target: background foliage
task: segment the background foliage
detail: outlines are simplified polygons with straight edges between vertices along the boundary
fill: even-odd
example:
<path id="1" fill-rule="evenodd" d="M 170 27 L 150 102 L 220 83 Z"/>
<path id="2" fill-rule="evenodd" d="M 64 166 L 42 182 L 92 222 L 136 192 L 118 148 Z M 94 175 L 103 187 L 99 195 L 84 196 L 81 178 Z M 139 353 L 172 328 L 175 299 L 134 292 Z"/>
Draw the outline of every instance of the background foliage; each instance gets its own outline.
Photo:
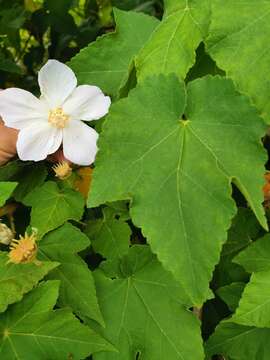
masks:
<path id="1" fill-rule="evenodd" d="M 228 0 L 151 0 L 0 0 L 0 74 L 1 88 L 17 86 L 38 94 L 37 71 L 51 57 L 66 63 L 73 69 L 80 83 L 97 85 L 114 100 L 109 115 L 94 126 L 100 132 L 99 151 L 94 167 L 74 168 L 71 177 L 64 181 L 56 178 L 50 162 L 34 163 L 15 160 L 0 168 L 0 214 L 2 222 L 14 230 L 16 238 L 33 228 L 38 230 L 38 263 L 18 264 L 7 263 L 9 246 L 0 244 L 0 359 L 48 359 L 141 360 L 171 359 L 199 360 L 208 359 L 244 360 L 268 360 L 270 333 L 270 240 L 268 231 L 270 192 L 269 176 L 263 177 L 269 166 L 269 83 L 268 74 L 270 58 L 268 51 L 270 0 Z"/>

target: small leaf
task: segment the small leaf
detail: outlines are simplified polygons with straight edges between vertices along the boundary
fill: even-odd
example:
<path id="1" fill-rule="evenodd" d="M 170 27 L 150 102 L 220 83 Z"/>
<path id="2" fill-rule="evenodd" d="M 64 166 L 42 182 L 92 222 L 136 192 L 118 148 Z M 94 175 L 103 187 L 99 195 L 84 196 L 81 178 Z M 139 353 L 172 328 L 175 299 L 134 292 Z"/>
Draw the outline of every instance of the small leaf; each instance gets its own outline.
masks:
<path id="1" fill-rule="evenodd" d="M 269 262 L 270 248 L 268 245 L 269 237 L 267 234 L 266 236 L 256 241 L 240 253 L 235 259 L 249 271 L 255 271 L 252 275 L 249 282 L 245 287 L 238 306 L 235 313 L 229 320 L 221 322 L 214 333 L 207 342 L 206 349 L 209 355 L 221 353 L 230 356 L 234 359 L 244 360 L 245 359 L 254 359 L 258 357 L 263 360 L 269 359 L 266 354 L 270 351 L 267 344 L 269 344 L 270 329 L 265 329 L 270 327 L 269 315 L 270 313 L 270 304 L 269 300 L 270 296 L 270 267 L 267 261 Z M 239 351 L 241 347 L 241 354 Z"/>
<path id="2" fill-rule="evenodd" d="M 155 28 L 158 22 L 155 18 L 142 14 L 134 12 L 125 12 L 115 8 L 114 12 L 116 24 L 116 32 L 108 34 L 99 38 L 93 43 L 92 43 L 73 58 L 69 64 L 76 74 L 80 83 L 86 84 L 97 85 L 105 92 L 113 96 L 117 96 L 119 91 L 127 82 L 133 59 L 148 39 L 150 35 Z"/>
<path id="3" fill-rule="evenodd" d="M 221 299 L 228 305 L 229 309 L 233 312 L 237 308 L 243 291 L 246 284 L 244 283 L 239 282 L 235 282 L 228 285 L 219 288 L 216 292 Z"/>
<path id="4" fill-rule="evenodd" d="M 219 288 L 225 285 L 227 285 L 233 282 L 243 282 L 248 281 L 249 277 L 244 268 L 235 262 L 235 256 L 242 250 L 248 247 L 254 239 L 255 239 L 260 235 L 261 229 L 260 225 L 251 210 L 246 208 L 238 208 L 237 214 L 233 220 L 231 227 L 228 232 L 228 238 L 223 247 L 219 263 L 215 270 L 214 279 L 215 284 Z"/>
<path id="5" fill-rule="evenodd" d="M 231 357 L 232 359 L 239 360 L 269 360 L 270 346 L 269 337 L 270 339 L 270 329 L 262 329 L 235 324 L 229 321 L 222 321 L 217 327 L 213 335 L 209 339 L 206 344 L 205 351 L 206 349 L 207 359 L 211 359 L 211 355 L 218 354 Z"/>
<path id="6" fill-rule="evenodd" d="M 14 198 L 19 202 L 23 202 L 25 197 L 32 191 L 43 184 L 46 178 L 47 174 L 47 170 L 44 164 L 40 163 L 41 164 L 28 165 L 20 175 L 16 177 L 19 183 L 14 193 Z"/>
<path id="7" fill-rule="evenodd" d="M 244 290 L 238 307 L 236 310 L 235 315 L 230 319 L 234 322 L 243 325 L 261 327 L 270 327 L 270 271 L 260 271 L 260 272 L 252 274 L 250 281 L 246 286 Z"/>
<path id="8" fill-rule="evenodd" d="M 21 302 L 13 305 L 3 314 L 0 315 L 0 356 L 4 359 L 12 359 L 33 360 L 48 359 L 61 360 L 70 358 L 75 359 L 84 359 L 91 354 L 98 351 L 109 351 L 113 350 L 112 346 L 86 326 L 82 324 L 69 310 L 53 310 L 57 295 L 58 286 L 58 282 L 54 281 L 50 281 L 40 285 L 31 292 L 25 296 Z"/>
<path id="9" fill-rule="evenodd" d="M 25 164 L 24 162 L 17 160 L 13 160 L 15 161 L 11 161 L 4 165 L 0 167 L 0 181 L 4 181 L 13 180 L 14 176 L 20 173 L 20 171 L 24 168 Z"/>
<path id="10" fill-rule="evenodd" d="M 39 248 L 38 259 L 45 260 L 56 261 L 60 263 L 60 266 L 51 272 L 48 276 L 49 279 L 57 280 L 61 280 L 59 296 L 59 302 L 60 306 L 70 306 L 77 315 L 82 317 L 86 317 L 93 319 L 102 324 L 104 323 L 102 316 L 100 312 L 96 296 L 95 284 L 92 276 L 92 272 L 88 269 L 87 264 L 76 254 L 86 248 L 90 245 L 90 241 L 80 230 L 68 223 L 46 235 L 39 243 Z"/>
<path id="11" fill-rule="evenodd" d="M 179 0 L 176 2 L 165 2 L 166 15 L 160 24 L 153 33 L 150 39 L 145 45 L 139 54 L 136 60 L 136 65 L 139 81 L 144 80 L 147 76 L 155 74 L 166 74 L 175 73 L 181 79 L 185 78 L 189 70 L 195 62 L 196 56 L 195 51 L 205 35 L 208 28 L 209 16 L 209 0 L 194 1 L 190 4 L 185 0 Z"/>
<path id="12" fill-rule="evenodd" d="M 267 271 L 270 270 L 270 234 L 268 234 L 263 237 L 252 243 L 244 250 L 239 253 L 234 259 L 234 261 L 242 266 L 249 272 Z"/>
<path id="13" fill-rule="evenodd" d="M 95 251 L 105 257 L 105 258 L 110 260 L 119 259 L 128 252 L 130 241 L 131 231 L 127 223 L 120 219 L 116 219 L 114 215 L 115 213 L 112 209 L 108 208 L 103 210 L 103 219 L 94 220 L 89 222 L 85 231 L 91 240 L 92 241 L 92 245 Z"/>
<path id="14" fill-rule="evenodd" d="M 25 197 L 24 201 L 26 205 L 32 206 L 31 217 L 31 226 L 38 229 L 38 234 L 40 238 L 48 232 L 62 225 L 68 220 L 80 220 L 83 214 L 84 206 L 84 201 L 82 195 L 74 190 L 67 188 L 61 190 L 55 182 L 50 181 L 37 188 Z"/>
<path id="15" fill-rule="evenodd" d="M 6 252 L 0 252 L 0 289 L 1 287 L 0 296 L 0 312 L 5 311 L 8 305 L 21 300 L 24 294 L 29 291 L 51 270 L 58 266 L 58 262 L 42 262 L 39 266 L 33 263 L 23 264 L 19 264 L 7 263 L 9 259 Z"/>
<path id="16" fill-rule="evenodd" d="M 235 259 L 237 263 L 242 265 L 248 272 L 254 272 L 251 276 L 250 281 L 246 286 L 243 293 L 238 307 L 235 314 L 232 318 L 232 321 L 242 325 L 261 327 L 270 327 L 270 300 L 269 302 L 270 294 L 270 266 L 269 262 L 270 254 L 270 247 L 269 245 L 270 237 L 268 233 L 267 235 L 251 244 L 251 245 L 240 253 Z"/>
<path id="17" fill-rule="evenodd" d="M 0 206 L 3 206 L 5 203 L 9 198 L 13 192 L 17 185 L 17 183 L 15 182 L 0 182 Z"/>

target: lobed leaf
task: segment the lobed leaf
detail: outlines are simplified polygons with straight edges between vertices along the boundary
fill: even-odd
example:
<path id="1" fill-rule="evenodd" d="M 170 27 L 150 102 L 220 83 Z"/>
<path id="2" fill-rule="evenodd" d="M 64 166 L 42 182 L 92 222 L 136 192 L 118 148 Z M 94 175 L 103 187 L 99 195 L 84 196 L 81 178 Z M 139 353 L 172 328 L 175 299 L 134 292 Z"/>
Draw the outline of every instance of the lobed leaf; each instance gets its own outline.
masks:
<path id="1" fill-rule="evenodd" d="M 232 78 L 240 90 L 250 96 L 251 100 L 257 107 L 268 122 L 270 121 L 270 107 L 269 100 L 270 84 L 268 80 L 269 65 L 270 57 L 268 41 L 270 34 L 269 24 L 270 18 L 270 2 L 263 0 L 238 0 L 240 1 L 230 0 L 226 1 L 226 7 L 223 0 L 212 0 L 212 16 L 211 24 L 207 41 L 207 48 L 210 54 L 218 64 L 218 66 L 226 71 L 228 77 Z"/>
<path id="2" fill-rule="evenodd" d="M 109 208 L 103 209 L 103 218 L 101 219 L 95 220 L 88 222 L 87 226 L 85 230 L 86 233 L 92 241 L 92 245 L 95 251 L 100 254 L 107 259 L 112 260 L 119 259 L 128 252 L 130 241 L 131 232 L 130 228 L 126 222 L 115 218 L 115 212 Z"/>
<path id="3" fill-rule="evenodd" d="M 265 125 L 247 99 L 237 93 L 231 81 L 218 77 L 206 77 L 188 84 L 187 88 L 173 75 L 166 77 L 162 76 L 149 78 L 132 91 L 128 98 L 120 101 L 113 106 L 100 138 L 99 148 L 89 204 L 92 208 L 108 201 L 131 199 L 131 217 L 136 226 L 141 227 L 153 250 L 163 264 L 183 285 L 195 304 L 199 305 L 210 295 L 208 285 L 215 265 L 218 261 L 221 248 L 226 239 L 226 234 L 236 210 L 231 197 L 231 182 L 233 178 L 251 206 L 262 226 L 267 227 L 262 206 L 263 196 L 262 192 L 265 155 L 260 139 L 265 129 Z"/>
<path id="4" fill-rule="evenodd" d="M 252 243 L 244 250 L 239 253 L 234 259 L 234 261 L 242 266 L 249 272 L 267 271 L 270 270 L 270 264 L 269 260 L 270 254 L 270 234 L 266 234 L 265 236 Z"/>
<path id="5" fill-rule="evenodd" d="M 102 311 L 107 325 L 102 331 L 103 336 L 115 345 L 119 353 L 101 353 L 93 355 L 95 360 L 118 360 L 135 359 L 137 355 L 142 359 L 157 359 L 164 358 L 173 359 L 200 360 L 204 359 L 198 321 L 185 305 L 186 295 L 168 272 L 164 271 L 161 265 L 151 253 L 147 246 L 133 246 L 130 250 L 128 255 L 123 258 L 121 263 L 122 277 L 112 280 L 107 278 L 100 272 L 96 273 L 97 290 Z"/>
<path id="6" fill-rule="evenodd" d="M 270 310 L 270 271 L 260 271 L 260 272 L 252 274 L 250 281 L 246 286 L 244 290 L 237 309 L 234 315 L 231 320 L 236 323 L 243 325 L 261 327 L 270 327 L 270 316 L 269 318 Z"/>
<path id="7" fill-rule="evenodd" d="M 112 351 L 113 347 L 88 327 L 84 325 L 68 310 L 52 310 L 58 295 L 58 287 L 59 283 L 55 281 L 50 281 L 40 285 L 24 297 L 20 303 L 12 305 L 5 313 L 0 315 L 0 356 L 4 359 L 10 359 L 33 360 L 48 359 L 61 360 L 70 358 L 74 359 L 83 359 L 94 352 L 101 351 Z"/>
<path id="8" fill-rule="evenodd" d="M 235 314 L 231 319 L 236 323 L 249 326 L 264 327 L 270 327 L 270 322 L 269 318 L 270 310 L 270 303 L 269 299 L 270 295 L 270 263 L 269 265 L 270 252 L 269 239 L 270 241 L 269 233 L 267 235 L 251 244 L 251 245 L 240 253 L 235 259 L 237 263 L 245 267 L 246 271 L 254 272 L 251 276 L 249 283 L 246 286 L 243 293 L 238 307 Z"/>
<path id="9" fill-rule="evenodd" d="M 166 74 L 175 73 L 181 79 L 185 78 L 190 68 L 194 65 L 196 57 L 195 51 L 207 32 L 209 19 L 209 0 L 179 0 L 177 1 L 169 1 L 165 2 L 166 16 L 152 34 L 150 39 L 145 45 L 137 57 L 136 62 L 137 73 L 139 81 L 143 80 L 148 76 L 156 74 Z"/>
<path id="10" fill-rule="evenodd" d="M 211 355 L 218 354 L 229 356 L 233 359 L 238 360 L 256 359 L 265 360 L 269 359 L 270 344 L 269 339 L 270 333 L 270 329 L 265 328 L 265 329 L 240 325 L 229 321 L 225 321 L 218 325 L 215 332 L 207 342 L 205 348 L 207 355 L 207 359 L 211 359 Z"/>
<path id="11" fill-rule="evenodd" d="M 38 255 L 39 259 L 44 260 L 57 261 L 60 265 L 47 276 L 48 279 L 56 280 L 60 280 L 59 298 L 58 302 L 61 307 L 67 306 L 71 307 L 78 316 L 93 319 L 102 324 L 104 323 L 99 307 L 96 295 L 96 291 L 92 272 L 88 269 L 87 264 L 76 254 L 89 246 L 90 242 L 86 236 L 78 229 L 67 222 L 66 224 L 45 236 L 39 243 L 39 251 Z"/>
<path id="12" fill-rule="evenodd" d="M 31 215 L 31 226 L 38 229 L 38 234 L 40 238 L 48 232 L 64 224 L 68 220 L 80 220 L 83 214 L 84 206 L 84 199 L 80 193 L 68 188 L 60 189 L 56 182 L 48 181 L 43 185 L 35 189 L 23 199 L 26 205 L 32 206 Z"/>
<path id="13" fill-rule="evenodd" d="M 5 311 L 8 305 L 18 301 L 22 299 L 23 295 L 28 292 L 51 270 L 58 266 L 58 262 L 43 262 L 39 266 L 33 263 L 23 264 L 19 264 L 7 263 L 8 261 L 7 252 L 0 252 L 0 289 L 1 287 L 0 296 L 0 312 Z"/>
<path id="14" fill-rule="evenodd" d="M 24 202 L 24 198 L 32 191 L 36 188 L 41 186 L 44 182 L 47 176 L 47 171 L 46 166 L 42 163 L 39 164 L 29 165 L 25 167 L 24 171 L 16 177 L 16 179 L 19 183 L 14 193 L 14 198 L 19 202 Z"/>
<path id="15" fill-rule="evenodd" d="M 79 82 L 85 84 L 97 85 L 105 92 L 112 96 L 117 97 L 120 89 L 124 86 L 128 79 L 134 58 L 147 40 L 152 32 L 158 24 L 158 20 L 141 13 L 120 11 L 119 9 L 114 9 L 114 13 L 116 24 L 116 31 L 103 36 L 99 38 L 81 51 L 71 61 L 69 65 L 75 72 Z"/>
<path id="16" fill-rule="evenodd" d="M 231 227 L 228 232 L 228 238 L 222 249 L 219 263 L 215 269 L 214 278 L 215 286 L 219 288 L 234 282 L 245 282 L 249 280 L 249 276 L 242 266 L 235 261 L 236 255 L 249 246 L 253 240 L 260 237 L 261 227 L 256 218 L 250 209 L 239 207 L 237 214 L 232 221 Z"/>
<path id="17" fill-rule="evenodd" d="M 245 287 L 245 283 L 239 282 L 234 282 L 230 284 L 219 288 L 216 292 L 221 299 L 228 305 L 229 309 L 233 312 L 237 308 L 242 294 Z"/>
<path id="18" fill-rule="evenodd" d="M 270 247 L 268 246 L 269 236 L 267 235 L 262 238 L 254 242 L 237 255 L 235 259 L 237 263 L 243 265 L 247 271 L 253 272 L 249 282 L 244 289 L 238 306 L 233 316 L 228 321 L 222 321 L 208 341 L 206 345 L 206 349 L 209 355 L 218 354 L 228 355 L 237 360 L 252 359 L 259 358 L 263 360 L 267 359 L 269 348 L 268 348 L 270 332 L 269 331 L 270 323 L 269 319 L 270 309 L 270 304 L 269 300 L 270 294 L 269 290 L 270 286 L 270 269 L 269 265 Z"/>

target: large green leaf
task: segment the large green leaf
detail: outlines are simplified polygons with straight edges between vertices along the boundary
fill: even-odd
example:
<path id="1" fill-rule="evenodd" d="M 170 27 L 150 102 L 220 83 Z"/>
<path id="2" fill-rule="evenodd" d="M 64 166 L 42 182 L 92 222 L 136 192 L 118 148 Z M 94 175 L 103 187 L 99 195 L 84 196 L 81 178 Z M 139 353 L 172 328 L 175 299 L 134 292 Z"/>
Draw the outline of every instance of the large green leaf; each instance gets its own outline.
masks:
<path id="1" fill-rule="evenodd" d="M 58 262 L 43 262 L 39 266 L 33 263 L 23 264 L 18 264 L 8 263 L 7 265 L 8 259 L 6 252 L 0 252 L 0 312 L 5 311 L 8 305 L 21 300 L 24 294 L 29 291 L 51 270 L 58 266 Z"/>
<path id="2" fill-rule="evenodd" d="M 246 197 L 262 225 L 267 227 L 263 209 L 261 205 L 265 155 L 260 139 L 264 132 L 265 126 L 247 99 L 236 92 L 231 81 L 218 77 L 206 77 L 188 84 L 187 88 L 174 76 L 160 76 L 148 79 L 131 92 L 128 98 L 120 101 L 112 107 L 99 141 L 100 152 L 97 157 L 93 186 L 89 200 L 89 206 L 96 206 L 107 201 L 132 198 L 131 215 L 136 226 L 141 227 L 153 250 L 161 261 L 181 282 L 196 304 L 201 304 L 209 294 L 208 285 L 214 266 L 218 261 L 222 243 L 226 240 L 226 233 L 235 212 L 230 183 L 233 179 Z M 183 116 L 188 120 L 182 120 Z"/>
<path id="3" fill-rule="evenodd" d="M 211 355 L 220 354 L 229 356 L 234 360 L 269 360 L 270 346 L 269 337 L 270 339 L 270 329 L 261 329 L 254 327 L 249 327 L 240 325 L 227 321 L 220 323 L 216 329 L 215 333 L 211 336 L 206 345 L 206 352 L 208 356 L 207 359 L 211 359 Z"/>
<path id="4" fill-rule="evenodd" d="M 20 303 L 12 305 L 5 313 L 0 315 L 0 353 L 1 359 L 14 360 L 18 359 L 23 360 L 41 360 L 52 359 L 56 360 L 71 359 L 84 359 L 93 352 L 101 351 L 112 350 L 112 346 L 89 328 L 84 325 L 68 310 L 53 310 L 58 294 L 58 282 L 54 281 L 41 284 L 30 293 L 26 295 Z"/>
<path id="5" fill-rule="evenodd" d="M 199 323 L 193 314 L 180 302 L 185 296 L 182 290 L 169 273 L 165 271 L 146 246 L 133 246 L 126 257 L 124 257 L 120 265 L 122 277 L 112 280 L 107 278 L 101 273 L 97 273 L 96 279 L 98 296 L 107 327 L 101 331 L 104 337 L 114 344 L 119 353 L 102 353 L 94 355 L 94 360 L 119 360 L 136 359 L 136 354 L 141 360 L 158 359 L 200 360 L 204 359 L 202 348 Z"/>
<path id="6" fill-rule="evenodd" d="M 96 42 L 92 43 L 73 58 L 69 64 L 76 74 L 80 83 L 87 83 L 99 86 L 105 92 L 113 96 L 117 96 L 119 91 L 125 84 L 128 78 L 132 65 L 133 59 L 148 39 L 150 35 L 159 22 L 156 19 L 140 13 L 130 12 L 126 12 L 116 9 L 114 11 L 116 26 L 116 32 L 108 34 L 97 39 Z"/>
<path id="7" fill-rule="evenodd" d="M 39 259 L 55 261 L 59 262 L 60 266 L 48 274 L 48 279 L 61 279 L 59 297 L 59 304 L 62 306 L 70 306 L 76 314 L 82 317 L 87 317 L 95 320 L 103 324 L 103 319 L 98 306 L 94 281 L 92 275 L 86 264 L 77 254 L 86 248 L 90 245 L 90 241 L 80 230 L 68 223 L 46 235 L 39 243 L 39 251 L 38 255 Z"/>
<path id="8" fill-rule="evenodd" d="M 17 183 L 15 182 L 0 182 L 0 206 L 3 206 L 8 198 L 10 197 L 17 185 Z"/>
<path id="9" fill-rule="evenodd" d="M 80 220 L 83 214 L 84 204 L 84 199 L 80 193 L 68 188 L 60 189 L 56 183 L 50 181 L 37 188 L 25 197 L 24 201 L 27 205 L 32 206 L 31 217 L 31 226 L 37 228 L 39 236 L 41 237 L 46 233 L 62 225 L 68 220 Z"/>
<path id="10" fill-rule="evenodd" d="M 180 0 L 176 1 L 167 1 L 167 15 L 153 33 L 150 39 L 139 54 L 136 63 L 139 81 L 150 75 L 159 73 L 168 74 L 174 72 L 181 78 L 185 78 L 189 70 L 195 62 L 196 55 L 195 51 L 199 44 L 203 39 L 208 29 L 209 15 L 209 0 Z"/>
<path id="11" fill-rule="evenodd" d="M 210 35 L 207 41 L 207 46 L 208 50 L 220 68 L 224 69 L 229 77 L 233 79 L 241 91 L 249 95 L 269 123 L 270 120 L 270 105 L 269 100 L 270 84 L 268 79 L 270 55 L 269 50 L 269 42 L 270 30 L 269 26 L 270 16 L 270 2 L 263 0 L 227 0 L 225 6 L 223 0 L 212 0 L 212 18 L 210 30 Z"/>

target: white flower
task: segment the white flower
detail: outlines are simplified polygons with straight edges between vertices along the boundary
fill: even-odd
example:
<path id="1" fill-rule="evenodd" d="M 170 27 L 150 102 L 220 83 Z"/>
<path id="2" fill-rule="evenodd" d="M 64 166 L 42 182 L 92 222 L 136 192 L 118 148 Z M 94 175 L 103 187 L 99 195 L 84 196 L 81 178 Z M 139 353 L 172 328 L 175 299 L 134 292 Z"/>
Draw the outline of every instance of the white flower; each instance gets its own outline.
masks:
<path id="1" fill-rule="evenodd" d="M 40 100 L 29 92 L 18 88 L 10 88 L 0 92 L 0 114 L 5 124 L 9 127 L 20 130 L 17 143 L 17 149 L 18 155 L 21 160 L 31 160 L 38 161 L 43 160 L 50 154 L 54 153 L 62 144 L 65 157 L 72 162 L 79 165 L 90 165 L 94 161 L 97 150 L 97 145 L 98 133 L 93 129 L 85 124 L 81 120 L 87 121 L 96 120 L 102 117 L 107 113 L 111 103 L 110 98 L 104 95 L 100 89 L 95 86 L 83 85 L 77 87 L 77 80 L 75 75 L 69 67 L 55 60 L 49 60 L 40 70 L 38 76 L 38 80 L 41 92 Z"/>

